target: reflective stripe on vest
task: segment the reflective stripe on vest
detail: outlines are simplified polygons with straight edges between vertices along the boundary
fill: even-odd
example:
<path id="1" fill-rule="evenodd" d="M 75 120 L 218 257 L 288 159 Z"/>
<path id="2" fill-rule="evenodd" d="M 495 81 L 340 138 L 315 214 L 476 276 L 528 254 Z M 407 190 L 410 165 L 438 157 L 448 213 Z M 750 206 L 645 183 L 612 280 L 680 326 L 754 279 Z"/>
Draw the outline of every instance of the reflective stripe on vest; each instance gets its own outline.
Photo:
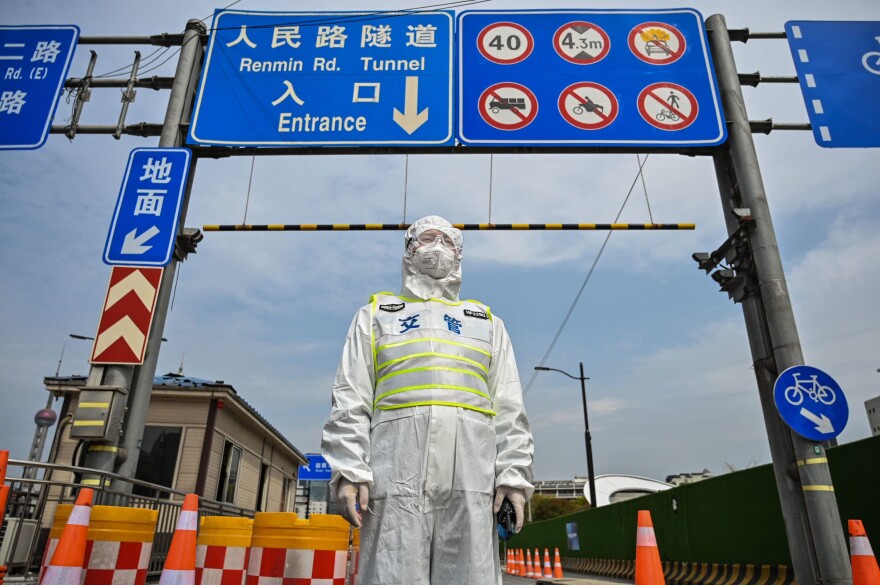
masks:
<path id="1" fill-rule="evenodd" d="M 441 405 L 465 408 L 493 415 L 492 400 L 488 390 L 488 374 L 492 353 L 492 327 L 490 319 L 469 317 L 464 313 L 465 309 L 488 316 L 488 308 L 471 301 L 456 303 L 414 300 L 392 296 L 376 295 L 373 304 L 373 348 L 376 377 L 374 408 L 386 410 L 423 405 Z M 391 312 L 376 309 L 381 305 L 396 307 L 397 303 L 405 303 L 404 309 Z"/>

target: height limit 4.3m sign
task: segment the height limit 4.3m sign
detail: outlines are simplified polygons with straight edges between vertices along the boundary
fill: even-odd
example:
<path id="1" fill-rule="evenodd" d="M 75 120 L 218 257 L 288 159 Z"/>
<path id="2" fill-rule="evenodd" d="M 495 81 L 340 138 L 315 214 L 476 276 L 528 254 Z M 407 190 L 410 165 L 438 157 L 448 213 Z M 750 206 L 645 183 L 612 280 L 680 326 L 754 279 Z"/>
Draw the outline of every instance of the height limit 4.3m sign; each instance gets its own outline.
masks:
<path id="1" fill-rule="evenodd" d="M 222 10 L 216 12 L 190 130 L 189 143 L 206 145 L 280 147 L 390 145 L 445 145 L 452 144 L 453 14 L 449 12 L 388 13 L 318 12 L 275 13 Z"/>

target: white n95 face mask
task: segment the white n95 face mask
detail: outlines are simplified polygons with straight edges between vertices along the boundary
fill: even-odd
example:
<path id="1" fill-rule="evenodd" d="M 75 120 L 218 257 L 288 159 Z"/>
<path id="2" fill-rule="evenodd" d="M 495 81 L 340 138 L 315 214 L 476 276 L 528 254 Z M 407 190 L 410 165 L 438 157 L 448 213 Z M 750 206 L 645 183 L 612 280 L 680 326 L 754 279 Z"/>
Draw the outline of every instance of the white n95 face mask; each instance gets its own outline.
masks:
<path id="1" fill-rule="evenodd" d="M 455 253 L 438 240 L 431 244 L 421 245 L 414 250 L 413 255 L 413 264 L 419 272 L 438 280 L 445 278 L 451 273 L 455 265 Z"/>

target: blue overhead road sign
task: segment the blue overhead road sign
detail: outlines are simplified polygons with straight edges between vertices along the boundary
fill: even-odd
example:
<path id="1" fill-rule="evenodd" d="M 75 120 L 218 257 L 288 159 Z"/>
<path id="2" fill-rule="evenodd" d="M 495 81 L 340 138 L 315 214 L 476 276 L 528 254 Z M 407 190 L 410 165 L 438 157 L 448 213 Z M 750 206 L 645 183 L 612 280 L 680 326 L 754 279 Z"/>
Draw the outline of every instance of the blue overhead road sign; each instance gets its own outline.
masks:
<path id="1" fill-rule="evenodd" d="M 47 137 L 79 35 L 79 27 L 72 26 L 0 26 L 0 149 L 35 149 L 43 145 Z"/>
<path id="2" fill-rule="evenodd" d="M 303 481 L 320 481 L 324 480 L 329 481 L 331 478 L 331 468 L 323 456 L 316 454 L 306 454 L 310 464 L 299 466 L 298 480 Z"/>
<path id="3" fill-rule="evenodd" d="M 466 145 L 525 145 L 661 147 L 715 146 L 726 140 L 726 131 L 702 16 L 693 9 L 664 10 L 573 10 L 465 11 L 458 15 L 458 139 Z"/>
<path id="4" fill-rule="evenodd" d="M 453 142 L 453 14 L 449 12 L 378 13 L 372 12 L 303 12 L 281 13 L 217 10 L 188 137 L 190 144 L 231 146 L 286 147 L 394 145 L 447 145 Z"/>
<path id="5" fill-rule="evenodd" d="M 840 434 L 847 424 L 849 411 L 847 401 L 838 383 L 826 373 L 816 368 L 803 365 L 789 368 L 780 374 L 774 385 L 774 400 L 780 415 L 789 427 L 803 437 L 816 441 L 825 441 L 833 438 Z"/>
<path id="6" fill-rule="evenodd" d="M 185 191 L 191 156 L 190 150 L 183 148 L 138 148 L 131 152 L 107 238 L 103 258 L 105 263 L 142 266 L 164 266 L 169 263 L 176 239 L 181 206 Z"/>
<path id="7" fill-rule="evenodd" d="M 784 26 L 816 143 L 824 147 L 880 147 L 880 22 L 836 21 L 790 21 Z"/>

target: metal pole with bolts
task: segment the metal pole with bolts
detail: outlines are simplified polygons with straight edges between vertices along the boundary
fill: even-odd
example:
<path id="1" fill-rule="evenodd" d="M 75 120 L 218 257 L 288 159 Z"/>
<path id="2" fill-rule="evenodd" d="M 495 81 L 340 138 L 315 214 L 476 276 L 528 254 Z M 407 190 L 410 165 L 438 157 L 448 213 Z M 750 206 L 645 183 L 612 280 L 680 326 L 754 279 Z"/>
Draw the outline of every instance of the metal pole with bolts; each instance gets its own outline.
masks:
<path id="1" fill-rule="evenodd" d="M 589 426 L 585 383 L 589 378 L 584 376 L 584 367 L 582 361 L 579 364 L 580 377 L 573 376 L 564 371 L 553 368 L 542 366 L 537 366 L 533 369 L 537 371 L 556 371 L 576 380 L 580 380 L 582 395 L 582 400 L 584 420 L 584 435 L 588 472 L 588 484 L 590 496 L 590 504 L 591 508 L 596 508 L 596 499 L 595 480 L 591 442 L 591 434 Z"/>
<path id="2" fill-rule="evenodd" d="M 802 585 L 852 584 L 852 576 L 846 545 L 826 457 L 822 445 L 804 438 L 790 430 L 779 417 L 773 401 L 773 385 L 780 372 L 804 361 L 781 260 L 725 20 L 721 14 L 707 18 L 706 26 L 728 127 L 728 141 L 714 158 L 725 217 L 730 232 L 736 229 L 734 208 L 748 208 L 754 221 L 747 232 L 753 268 L 744 268 L 744 275 L 752 281 L 752 289 L 745 296 L 742 303 L 774 468 L 796 580 Z"/>

